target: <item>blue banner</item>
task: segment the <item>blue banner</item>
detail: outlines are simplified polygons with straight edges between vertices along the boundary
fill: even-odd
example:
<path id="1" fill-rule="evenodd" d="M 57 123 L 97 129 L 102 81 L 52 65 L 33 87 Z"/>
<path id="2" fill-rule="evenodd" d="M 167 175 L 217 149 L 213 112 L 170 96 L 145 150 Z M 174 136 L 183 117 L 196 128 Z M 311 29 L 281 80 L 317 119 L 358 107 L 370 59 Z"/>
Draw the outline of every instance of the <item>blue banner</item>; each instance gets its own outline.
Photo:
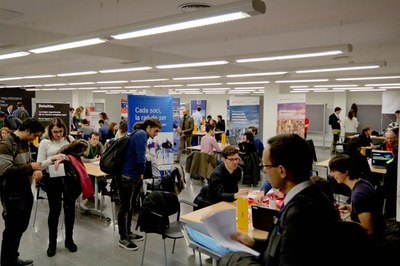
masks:
<path id="1" fill-rule="evenodd" d="M 173 132 L 173 96 L 152 96 L 132 95 L 128 95 L 128 128 L 129 132 L 132 132 L 132 127 L 136 122 L 143 121 L 147 118 L 158 118 L 162 124 L 162 132 Z"/>

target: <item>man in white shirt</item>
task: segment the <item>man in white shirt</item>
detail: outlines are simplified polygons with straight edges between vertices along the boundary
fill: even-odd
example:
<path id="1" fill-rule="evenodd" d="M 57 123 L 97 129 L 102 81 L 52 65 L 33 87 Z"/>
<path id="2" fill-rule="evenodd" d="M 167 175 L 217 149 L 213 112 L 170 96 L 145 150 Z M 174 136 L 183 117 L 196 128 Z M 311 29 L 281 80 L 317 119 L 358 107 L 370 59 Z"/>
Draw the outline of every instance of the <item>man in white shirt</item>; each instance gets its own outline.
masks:
<path id="1" fill-rule="evenodd" d="M 201 112 L 201 107 L 198 106 L 196 112 L 193 113 L 192 117 L 194 121 L 194 124 L 199 128 L 202 123 L 203 119 L 203 116 Z"/>

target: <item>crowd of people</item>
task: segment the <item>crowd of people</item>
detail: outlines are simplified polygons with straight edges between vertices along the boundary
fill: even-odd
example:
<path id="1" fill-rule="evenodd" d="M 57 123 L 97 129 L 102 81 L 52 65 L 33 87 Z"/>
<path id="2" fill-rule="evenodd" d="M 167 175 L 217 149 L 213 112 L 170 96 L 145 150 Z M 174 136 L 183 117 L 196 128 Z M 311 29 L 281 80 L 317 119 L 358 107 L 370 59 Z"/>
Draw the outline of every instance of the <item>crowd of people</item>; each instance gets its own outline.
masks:
<path id="1" fill-rule="evenodd" d="M 331 183 L 312 177 L 313 153 L 305 138 L 296 134 L 281 134 L 268 139 L 265 145 L 258 135 L 258 129 L 253 126 L 248 127 L 237 147 L 231 145 L 221 146 L 216 138 L 215 130 L 226 130 L 225 121 L 219 115 L 216 122 L 209 114 L 205 127 L 206 134 L 200 140 L 201 152 L 211 155 L 218 151 L 221 155 L 206 184 L 194 200 L 197 209 L 223 201 L 233 202 L 240 197 L 246 196 L 254 189 L 240 188 L 239 182 L 244 180 L 240 163 L 248 163 L 245 156 L 253 153 L 256 165 L 253 170 L 264 173 L 268 178 L 262 185 L 255 202 L 260 204 L 269 190 L 277 191 L 284 198 L 274 227 L 270 233 L 268 239 L 256 240 L 243 233 L 237 233 L 231 238 L 260 252 L 261 256 L 257 257 L 239 252 L 227 253 L 220 261 L 220 265 L 321 265 L 334 265 L 338 262 L 332 250 L 339 244 L 336 228 L 340 220 L 340 212 L 350 211 L 350 220 L 360 226 L 367 237 L 370 247 L 375 247 L 378 253 L 386 227 L 386 220 L 395 218 L 396 213 L 397 187 L 398 119 L 386 129 L 384 143 L 375 146 L 371 140 L 371 127 L 365 127 L 359 137 L 349 138 L 346 151 L 338 155 L 336 148 L 337 136 L 341 134 L 341 126 L 348 134 L 357 132 L 356 108 L 351 110 L 343 123 L 339 116 L 342 108 L 336 107 L 328 122 L 332 127 L 333 140 L 331 150 L 334 154 L 329 163 Z M 71 175 L 71 167 L 80 174 L 79 169 L 84 169 L 83 163 L 99 161 L 106 148 L 108 139 L 116 139 L 128 135 L 128 125 L 124 119 L 118 124 L 111 122 L 105 112 L 99 114 L 99 130 L 95 131 L 82 116 L 83 108 L 78 107 L 74 112 L 70 125 L 66 125 L 61 118 L 53 118 L 45 129 L 38 120 L 22 115 L 17 129 L 11 130 L 4 126 L 6 119 L 2 119 L 0 150 L 1 199 L 3 206 L 4 228 L 1 255 L 1 265 L 32 265 L 33 261 L 20 259 L 18 250 L 22 235 L 27 228 L 33 203 L 31 185 L 33 180 L 43 186 L 49 201 L 47 257 L 55 256 L 57 251 L 58 224 L 62 205 L 64 210 L 65 236 L 64 246 L 71 252 L 77 252 L 78 247 L 73 238 L 76 198 L 82 191 L 75 191 L 73 182 L 58 178 L 51 178 L 51 167 L 65 167 L 65 176 Z M 119 192 L 120 206 L 118 217 L 119 246 L 127 250 L 137 250 L 136 241 L 142 241 L 143 237 L 132 230 L 133 209 L 142 185 L 147 159 L 146 155 L 148 139 L 156 137 L 163 126 L 157 118 L 150 118 L 135 124 L 135 132 L 128 142 L 120 174 L 115 177 L 116 186 Z M 374 179 L 366 157 L 360 151 L 365 146 L 393 152 L 394 159 L 389 162 L 382 191 L 387 203 L 383 210 L 378 189 L 381 184 Z M 181 142 L 176 162 L 180 162 L 184 146 L 190 147 L 194 128 L 200 120 L 201 108 L 192 117 L 186 108 L 179 125 L 174 129 L 180 134 Z M 40 137 L 36 162 L 32 160 L 29 143 Z M 343 193 L 349 196 L 349 202 L 335 202 L 333 193 Z M 81 132 L 84 140 L 77 142 L 68 134 L 72 129 Z M 99 191 L 105 190 L 107 183 L 99 182 Z M 305 256 L 310 250 L 313 246 L 313 256 Z M 16 110 L 24 113 L 23 105 Z"/>

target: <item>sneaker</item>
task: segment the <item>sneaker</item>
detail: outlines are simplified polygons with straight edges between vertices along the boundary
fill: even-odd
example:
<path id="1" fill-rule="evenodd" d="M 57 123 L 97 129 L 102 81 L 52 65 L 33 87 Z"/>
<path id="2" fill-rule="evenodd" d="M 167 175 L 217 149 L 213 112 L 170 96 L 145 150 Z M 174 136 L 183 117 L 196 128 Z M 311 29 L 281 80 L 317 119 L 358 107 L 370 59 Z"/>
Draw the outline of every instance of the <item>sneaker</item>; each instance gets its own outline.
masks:
<path id="1" fill-rule="evenodd" d="M 138 249 L 137 245 L 132 242 L 131 240 L 127 239 L 122 239 L 124 240 L 119 240 L 119 246 L 127 250 L 134 251 L 138 250 Z"/>
<path id="2" fill-rule="evenodd" d="M 25 260 L 17 258 L 15 262 L 11 265 L 14 266 L 14 265 L 17 266 L 32 266 L 33 264 L 33 260 Z"/>
<path id="3" fill-rule="evenodd" d="M 135 234 L 131 232 L 128 235 L 129 239 L 132 241 L 137 242 L 145 240 L 143 239 L 145 238 L 141 235 Z"/>

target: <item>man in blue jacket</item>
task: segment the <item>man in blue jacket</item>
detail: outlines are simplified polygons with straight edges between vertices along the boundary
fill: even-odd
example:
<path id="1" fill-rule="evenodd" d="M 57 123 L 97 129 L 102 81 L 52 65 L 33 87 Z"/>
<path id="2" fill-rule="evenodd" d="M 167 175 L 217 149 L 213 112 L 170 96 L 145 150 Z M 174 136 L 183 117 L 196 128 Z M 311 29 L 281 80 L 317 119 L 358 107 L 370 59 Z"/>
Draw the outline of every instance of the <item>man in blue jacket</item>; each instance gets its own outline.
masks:
<path id="1" fill-rule="evenodd" d="M 118 216 L 118 224 L 120 237 L 119 244 L 124 249 L 133 251 L 138 249 L 137 245 L 132 241 L 143 241 L 143 236 L 131 232 L 131 224 L 133 211 L 140 188 L 142 184 L 146 162 L 146 150 L 148 137 L 154 138 L 162 128 L 161 122 L 156 118 L 150 118 L 141 123 L 134 124 L 137 129 L 130 138 L 124 157 L 124 163 L 122 167 L 120 175 L 116 177 L 117 186 L 120 196 L 120 208 Z"/>

